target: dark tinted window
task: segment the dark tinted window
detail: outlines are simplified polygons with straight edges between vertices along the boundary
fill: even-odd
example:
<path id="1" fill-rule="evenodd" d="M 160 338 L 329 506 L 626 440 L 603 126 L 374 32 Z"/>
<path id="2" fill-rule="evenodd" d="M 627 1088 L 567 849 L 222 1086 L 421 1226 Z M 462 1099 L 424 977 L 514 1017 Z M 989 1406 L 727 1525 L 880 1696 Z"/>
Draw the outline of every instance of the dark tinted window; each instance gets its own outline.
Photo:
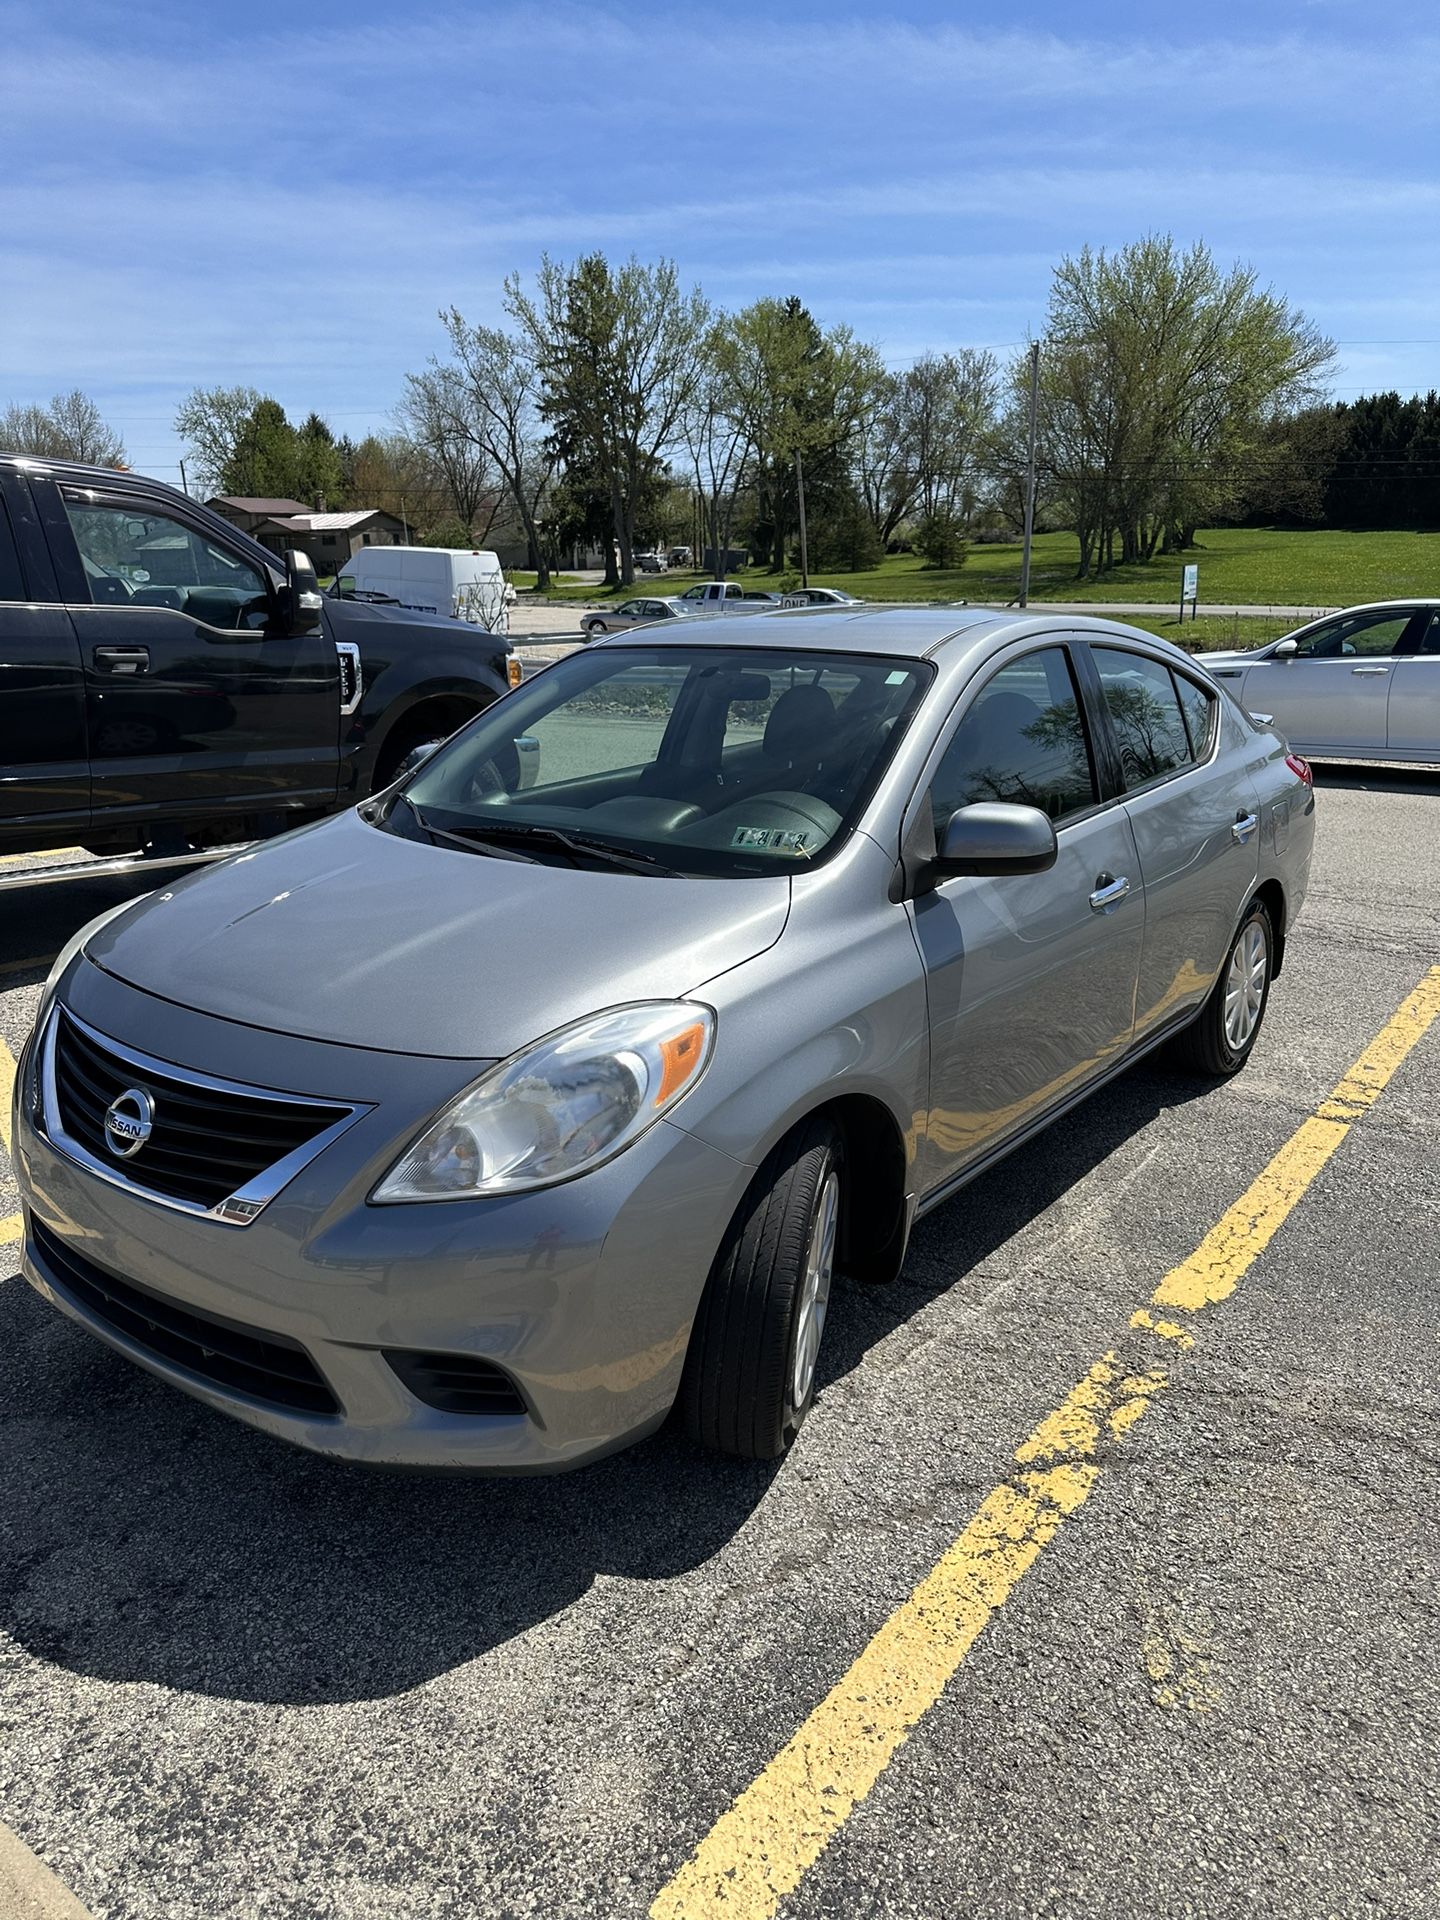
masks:
<path id="1" fill-rule="evenodd" d="M 1119 745 L 1126 786 L 1132 788 L 1175 771 L 1190 760 L 1190 749 L 1180 702 L 1168 667 L 1148 656 L 1095 646 L 1092 653 Z"/>
<path id="2" fill-rule="evenodd" d="M 1192 757 L 1197 760 L 1204 760 L 1210 748 L 1216 705 L 1214 698 L 1204 689 L 1181 673 L 1173 673 L 1172 678 L 1179 694 L 1186 725 Z"/>
<path id="3" fill-rule="evenodd" d="M 4 503 L 0 500 L 0 601 L 21 601 L 27 598 L 17 552 Z"/>
<path id="4" fill-rule="evenodd" d="M 1056 647 L 1031 653 L 999 670 L 985 685 L 961 721 L 932 783 L 931 802 L 937 833 L 956 809 L 978 801 L 1001 800 L 1038 806 L 1055 821 L 1092 804 L 1096 798 L 1091 763 L 1078 698 L 1064 649 Z"/>
<path id="5" fill-rule="evenodd" d="M 1440 612 L 1431 616 L 1422 636 L 1418 650 L 1422 654 L 1433 656 L 1440 655 Z"/>

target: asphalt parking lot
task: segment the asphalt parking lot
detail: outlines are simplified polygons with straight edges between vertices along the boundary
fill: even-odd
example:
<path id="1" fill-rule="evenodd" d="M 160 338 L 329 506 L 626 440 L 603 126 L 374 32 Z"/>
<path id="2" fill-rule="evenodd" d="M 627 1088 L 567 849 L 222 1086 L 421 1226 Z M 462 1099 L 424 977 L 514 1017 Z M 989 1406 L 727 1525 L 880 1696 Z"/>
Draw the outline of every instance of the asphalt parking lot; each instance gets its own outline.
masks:
<path id="1" fill-rule="evenodd" d="M 5 1473 L 0 1481 L 0 1815 L 98 1920 L 469 1920 L 470 1916 L 1043 1916 L 1431 1916 L 1440 1911 L 1440 1501 L 1440 1180 L 1434 1147 L 1440 1066 L 1440 776 L 1320 769 L 1317 869 L 1255 1059 L 1219 1090 L 1141 1067 L 922 1223 L 897 1285 L 840 1290 L 821 1357 L 822 1395 L 793 1455 L 776 1470 L 708 1458 L 671 1433 L 567 1479 L 494 1482 L 365 1475 L 297 1454 L 180 1396 L 91 1342 L 14 1278 L 0 1284 Z M 0 893 L 0 1072 L 22 1045 L 50 958 L 72 931 L 137 884 L 100 880 Z M 0 1159 L 0 1275 L 15 1272 L 18 1194 Z"/>

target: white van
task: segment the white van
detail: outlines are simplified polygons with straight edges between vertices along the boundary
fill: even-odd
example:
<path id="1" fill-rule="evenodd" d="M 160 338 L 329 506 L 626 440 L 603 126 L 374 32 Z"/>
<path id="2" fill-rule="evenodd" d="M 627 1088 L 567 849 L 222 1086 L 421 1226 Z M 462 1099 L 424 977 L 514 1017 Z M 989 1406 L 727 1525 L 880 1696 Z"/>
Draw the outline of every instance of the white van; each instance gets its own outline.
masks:
<path id="1" fill-rule="evenodd" d="M 479 625 L 494 633 L 508 633 L 509 617 L 507 587 L 498 557 L 493 551 L 402 546 L 361 547 L 339 572 L 340 593 L 382 593 L 413 610 L 449 615 Z"/>

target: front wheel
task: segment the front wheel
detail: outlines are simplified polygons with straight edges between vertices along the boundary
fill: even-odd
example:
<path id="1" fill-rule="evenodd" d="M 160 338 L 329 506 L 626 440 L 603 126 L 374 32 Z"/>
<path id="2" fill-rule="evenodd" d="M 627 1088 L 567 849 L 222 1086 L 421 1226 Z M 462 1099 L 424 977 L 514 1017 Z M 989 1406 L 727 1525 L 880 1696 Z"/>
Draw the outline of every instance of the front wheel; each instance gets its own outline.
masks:
<path id="1" fill-rule="evenodd" d="M 830 1301 L 844 1200 L 842 1144 L 836 1127 L 823 1119 L 804 1123 L 784 1139 L 763 1162 L 721 1245 L 692 1330 L 679 1400 L 690 1436 L 718 1451 L 753 1459 L 773 1458 L 788 1450 L 813 1403 L 817 1364 Z"/>
<path id="2" fill-rule="evenodd" d="M 586 631 L 589 637 L 593 638 L 605 635 L 609 630 L 603 621 L 598 621 L 591 622 Z"/>
<path id="3" fill-rule="evenodd" d="M 1258 900 L 1251 905 L 1236 932 L 1219 977 L 1196 1020 L 1178 1036 L 1175 1046 L 1176 1062 L 1188 1070 L 1216 1078 L 1229 1077 L 1243 1067 L 1255 1045 L 1265 1015 L 1273 969 L 1274 931 L 1267 908 Z"/>

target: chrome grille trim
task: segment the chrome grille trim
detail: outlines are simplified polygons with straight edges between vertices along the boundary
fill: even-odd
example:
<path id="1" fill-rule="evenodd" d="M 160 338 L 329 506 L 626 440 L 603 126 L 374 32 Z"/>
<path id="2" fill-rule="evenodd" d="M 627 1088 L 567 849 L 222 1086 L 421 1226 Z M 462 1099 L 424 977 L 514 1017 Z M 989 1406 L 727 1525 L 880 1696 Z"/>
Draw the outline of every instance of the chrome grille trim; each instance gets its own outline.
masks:
<path id="1" fill-rule="evenodd" d="M 58 1004 L 51 1008 L 39 1046 L 41 1113 L 45 1137 L 65 1157 L 103 1181 L 149 1203 L 177 1212 L 238 1227 L 247 1226 L 309 1162 L 375 1107 L 371 1104 L 307 1097 L 228 1080 L 162 1060 L 117 1042 Z M 342 1116 L 213 1206 L 164 1193 L 126 1176 L 122 1169 L 132 1163 L 106 1164 L 65 1129 L 58 1098 L 56 1054 L 62 1013 L 78 1031 L 144 1079 L 145 1075 L 242 1100 L 253 1099 L 302 1107 L 328 1104 L 341 1110 Z"/>

